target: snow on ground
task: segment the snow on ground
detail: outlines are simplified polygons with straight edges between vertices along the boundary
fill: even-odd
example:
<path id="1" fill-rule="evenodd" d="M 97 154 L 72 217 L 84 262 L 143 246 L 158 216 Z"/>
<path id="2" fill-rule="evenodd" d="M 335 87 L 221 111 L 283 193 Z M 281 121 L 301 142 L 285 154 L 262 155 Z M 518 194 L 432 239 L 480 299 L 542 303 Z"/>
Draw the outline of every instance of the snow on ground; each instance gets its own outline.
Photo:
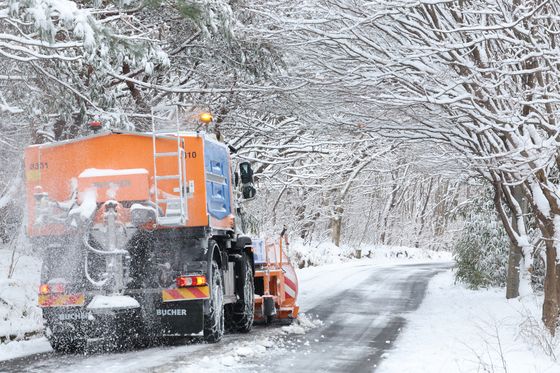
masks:
<path id="1" fill-rule="evenodd" d="M 8 279 L 9 269 L 13 251 L 0 247 L 0 341 L 4 340 L 4 343 L 0 343 L 0 361 L 17 357 L 51 350 L 49 343 L 45 338 L 35 338 L 29 341 L 22 341 L 24 337 L 32 335 L 41 336 L 43 327 L 42 313 L 37 304 L 37 300 L 40 277 L 41 261 L 35 258 L 17 253 L 15 257 L 17 262 L 12 276 Z"/>
<path id="2" fill-rule="evenodd" d="M 329 264 L 342 263 L 356 259 L 358 252 L 354 246 L 348 245 L 342 245 L 339 247 L 330 242 L 324 242 L 312 244 L 305 244 L 300 240 L 296 240 L 289 245 L 288 253 L 295 266 L 301 267 L 318 266 Z M 447 261 L 451 261 L 452 257 L 450 252 L 440 251 L 435 251 L 422 248 L 376 245 L 363 245 L 359 253 L 362 258 L 367 258 L 374 259 L 376 264 L 385 263 L 399 263 L 404 260 L 427 261 L 438 260 Z"/>
<path id="3" fill-rule="evenodd" d="M 14 341 L 7 343 L 0 344 L 0 361 L 12 359 L 19 357 L 31 355 L 33 354 L 47 352 L 52 350 L 49 341 L 44 337 L 40 337 L 29 340 L 24 340 Z"/>
<path id="4" fill-rule="evenodd" d="M 278 329 L 270 329 L 266 336 L 258 336 L 251 340 L 244 341 L 238 344 L 234 343 L 227 346 L 226 350 L 217 355 L 211 350 L 205 353 L 203 357 L 191 364 L 187 364 L 174 372 L 179 373 L 186 373 L 194 371 L 211 373 L 218 372 L 236 371 L 240 368 L 245 369 L 242 365 L 244 358 L 258 359 L 272 352 L 276 353 L 280 353 L 287 350 L 294 351 L 298 348 L 298 340 L 294 341 L 282 338 L 290 334 L 299 335 L 304 335 L 310 330 L 322 325 L 321 321 L 317 319 L 313 319 L 305 314 L 300 314 L 300 317 L 290 325 L 284 326 Z M 262 366 L 257 370 L 264 371 L 266 367 Z"/>
<path id="5" fill-rule="evenodd" d="M 336 256 L 336 261 L 332 263 L 332 257 L 327 257 L 322 261 L 331 263 L 318 266 L 296 269 L 299 283 L 303 283 L 298 294 L 298 303 L 301 309 L 310 309 L 320 304 L 325 298 L 330 296 L 333 288 L 340 290 L 346 290 L 350 289 L 369 275 L 371 266 L 391 266 L 397 264 L 415 264 L 425 262 L 452 262 L 451 253 L 447 252 L 438 252 L 416 248 L 381 246 L 377 246 L 368 248 L 371 257 L 362 257 L 362 259 L 351 258 L 341 255 Z M 336 276 L 323 276 L 324 273 L 336 273 Z M 331 244 L 325 244 L 329 249 Z"/>
<path id="6" fill-rule="evenodd" d="M 460 284 L 454 284 L 453 272 L 449 271 L 434 277 L 429 286 L 427 296 L 418 310 L 409 315 L 408 322 L 403 332 L 395 342 L 396 348 L 386 355 L 385 359 L 378 369 L 378 373 L 409 372 L 449 373 L 460 372 L 549 373 L 560 372 L 560 364 L 550 355 L 558 356 L 560 351 L 558 338 L 554 339 L 548 336 L 540 321 L 542 298 L 531 295 L 520 299 L 505 300 L 504 289 L 469 290 Z M 543 351 L 549 351 L 548 357 Z"/>
<path id="7" fill-rule="evenodd" d="M 12 277 L 8 278 L 10 264 L 13 251 L 0 247 L 0 338 L 8 337 L 23 338 L 24 334 L 29 333 L 33 333 L 42 330 L 43 326 L 41 309 L 37 306 L 37 300 L 40 277 L 40 271 L 41 263 L 38 259 L 16 253 L 17 264 Z"/>

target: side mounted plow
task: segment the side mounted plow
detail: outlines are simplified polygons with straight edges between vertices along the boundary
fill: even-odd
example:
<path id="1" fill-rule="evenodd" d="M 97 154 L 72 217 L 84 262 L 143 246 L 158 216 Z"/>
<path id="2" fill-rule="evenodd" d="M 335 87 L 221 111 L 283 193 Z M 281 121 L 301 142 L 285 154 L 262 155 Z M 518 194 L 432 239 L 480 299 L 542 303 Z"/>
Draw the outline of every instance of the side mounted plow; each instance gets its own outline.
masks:
<path id="1" fill-rule="evenodd" d="M 252 240 L 255 253 L 255 320 L 263 321 L 268 324 L 275 319 L 290 321 L 298 317 L 299 308 L 296 304 L 298 289 L 298 281 L 295 271 L 288 258 L 284 250 L 289 248 L 289 244 L 285 228 L 284 228 L 278 241 L 271 240 L 257 239 Z"/>

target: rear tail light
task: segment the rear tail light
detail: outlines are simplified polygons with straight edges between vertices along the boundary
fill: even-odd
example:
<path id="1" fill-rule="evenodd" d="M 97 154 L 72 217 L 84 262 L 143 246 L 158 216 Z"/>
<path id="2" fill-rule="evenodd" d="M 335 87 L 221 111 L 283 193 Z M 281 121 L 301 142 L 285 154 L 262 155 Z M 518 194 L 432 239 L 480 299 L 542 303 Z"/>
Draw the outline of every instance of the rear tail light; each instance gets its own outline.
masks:
<path id="1" fill-rule="evenodd" d="M 176 286 L 179 288 L 183 287 L 196 286 L 200 286 L 205 285 L 207 284 L 206 277 L 203 275 L 197 275 L 193 276 L 180 276 L 176 278 Z"/>
<path id="2" fill-rule="evenodd" d="M 39 293 L 43 295 L 45 294 L 60 293 L 65 293 L 65 285 L 62 283 L 58 283 L 54 284 L 41 284 L 39 289 Z"/>

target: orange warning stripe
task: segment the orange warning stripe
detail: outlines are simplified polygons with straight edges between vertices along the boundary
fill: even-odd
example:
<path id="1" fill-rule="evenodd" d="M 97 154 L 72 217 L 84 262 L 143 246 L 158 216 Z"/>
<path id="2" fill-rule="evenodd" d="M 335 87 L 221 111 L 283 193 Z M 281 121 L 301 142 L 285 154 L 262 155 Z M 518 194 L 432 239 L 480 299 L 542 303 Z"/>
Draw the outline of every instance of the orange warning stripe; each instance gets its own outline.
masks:
<path id="1" fill-rule="evenodd" d="M 201 286 L 199 287 L 180 288 L 174 289 L 167 289 L 162 291 L 162 299 L 164 302 L 173 301 L 189 300 L 204 299 L 209 299 L 209 286 Z"/>
<path id="2" fill-rule="evenodd" d="M 41 294 L 38 298 L 38 303 L 40 307 L 48 307 L 71 306 L 82 306 L 85 302 L 85 294 Z"/>

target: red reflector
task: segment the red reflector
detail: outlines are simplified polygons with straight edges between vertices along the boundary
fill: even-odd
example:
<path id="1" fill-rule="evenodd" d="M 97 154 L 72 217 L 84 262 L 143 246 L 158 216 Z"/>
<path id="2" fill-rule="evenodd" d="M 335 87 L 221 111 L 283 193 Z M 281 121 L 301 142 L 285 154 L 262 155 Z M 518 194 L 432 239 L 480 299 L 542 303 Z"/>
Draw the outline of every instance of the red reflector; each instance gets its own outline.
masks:
<path id="1" fill-rule="evenodd" d="M 176 286 L 180 288 L 183 287 L 195 286 L 199 286 L 206 285 L 206 277 L 203 275 L 198 275 L 196 276 L 180 276 L 176 278 Z"/>

